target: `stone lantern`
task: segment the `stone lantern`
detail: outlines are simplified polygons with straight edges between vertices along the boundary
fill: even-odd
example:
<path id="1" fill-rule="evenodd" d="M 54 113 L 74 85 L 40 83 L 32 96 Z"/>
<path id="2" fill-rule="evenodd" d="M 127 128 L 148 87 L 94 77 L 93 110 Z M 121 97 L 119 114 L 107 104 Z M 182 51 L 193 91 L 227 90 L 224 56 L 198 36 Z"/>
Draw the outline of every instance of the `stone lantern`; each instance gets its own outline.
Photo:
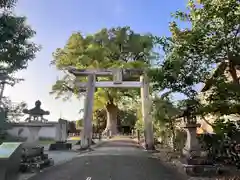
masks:
<path id="1" fill-rule="evenodd" d="M 199 157 L 201 154 L 201 148 L 197 138 L 197 134 L 196 131 L 199 126 L 200 128 L 200 124 L 197 123 L 196 115 L 195 114 L 194 107 L 189 105 L 188 105 L 186 110 L 185 110 L 183 114 L 184 122 L 184 127 L 182 127 L 186 130 L 187 134 L 187 138 L 186 141 L 185 146 L 183 149 L 183 155 L 184 155 L 189 158 Z"/>
<path id="2" fill-rule="evenodd" d="M 185 129 L 187 133 L 187 137 L 185 145 L 182 152 L 185 157 L 183 160 L 183 165 L 185 170 L 188 175 L 212 175 L 217 173 L 221 170 L 220 169 L 219 167 L 214 165 L 211 159 L 207 158 L 207 153 L 204 153 L 204 152 L 201 148 L 200 144 L 197 138 L 197 134 L 196 131 L 199 126 L 200 128 L 200 124 L 197 123 L 196 115 L 195 114 L 195 110 L 192 106 L 188 105 L 187 109 L 184 111 L 183 116 L 185 125 L 184 128 Z"/>

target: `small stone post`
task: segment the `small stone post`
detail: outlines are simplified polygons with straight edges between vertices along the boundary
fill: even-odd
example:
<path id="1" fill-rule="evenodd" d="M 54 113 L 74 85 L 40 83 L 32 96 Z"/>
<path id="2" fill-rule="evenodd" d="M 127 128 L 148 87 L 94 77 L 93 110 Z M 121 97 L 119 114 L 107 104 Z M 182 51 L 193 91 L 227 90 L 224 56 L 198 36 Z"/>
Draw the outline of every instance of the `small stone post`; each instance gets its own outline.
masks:
<path id="1" fill-rule="evenodd" d="M 154 142 L 153 131 L 153 127 L 151 113 L 151 102 L 149 90 L 149 83 L 148 79 L 146 75 L 142 75 L 140 78 L 140 82 L 142 82 L 141 92 L 142 108 L 142 115 L 144 123 L 145 141 L 146 144 L 145 145 L 147 150 L 154 150 Z"/>
<path id="2" fill-rule="evenodd" d="M 95 88 L 95 80 L 96 78 L 94 74 L 90 74 L 92 75 L 88 75 L 87 90 L 87 92 L 85 102 L 84 112 L 83 125 L 83 129 L 81 135 L 81 148 L 89 148 L 90 144 L 91 146 L 92 138 L 92 127 L 93 109 L 94 96 Z"/>

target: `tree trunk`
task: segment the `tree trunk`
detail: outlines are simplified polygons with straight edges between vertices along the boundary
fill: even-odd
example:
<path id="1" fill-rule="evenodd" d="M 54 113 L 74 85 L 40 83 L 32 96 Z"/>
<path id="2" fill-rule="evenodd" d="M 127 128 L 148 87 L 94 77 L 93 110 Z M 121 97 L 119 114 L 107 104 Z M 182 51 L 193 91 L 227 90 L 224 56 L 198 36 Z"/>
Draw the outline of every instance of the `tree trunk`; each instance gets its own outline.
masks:
<path id="1" fill-rule="evenodd" d="M 234 83 L 239 84 L 238 76 L 237 74 L 236 65 L 238 65 L 238 63 L 239 59 L 230 54 L 228 58 L 229 58 L 229 71 L 233 80 Z"/>
<path id="2" fill-rule="evenodd" d="M 104 131 L 104 135 L 105 134 L 108 136 L 112 136 L 117 134 L 118 133 L 117 124 L 117 119 L 118 107 L 116 105 L 112 104 L 107 104 L 106 106 L 107 118 L 107 122 L 106 127 Z"/>

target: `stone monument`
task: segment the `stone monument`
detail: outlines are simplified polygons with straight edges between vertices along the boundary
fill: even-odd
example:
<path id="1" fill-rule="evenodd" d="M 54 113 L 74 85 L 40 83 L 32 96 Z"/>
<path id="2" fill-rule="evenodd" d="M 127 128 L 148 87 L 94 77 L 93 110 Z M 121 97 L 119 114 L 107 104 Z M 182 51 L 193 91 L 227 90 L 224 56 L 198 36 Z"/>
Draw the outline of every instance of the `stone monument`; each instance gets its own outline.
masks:
<path id="1" fill-rule="evenodd" d="M 50 144 L 49 149 L 50 150 L 71 150 L 72 148 L 72 144 L 67 142 L 67 125 L 66 120 L 60 118 L 58 122 L 59 122 L 59 127 L 58 125 L 59 129 L 58 133 L 59 135 L 59 140 L 54 143 Z"/>

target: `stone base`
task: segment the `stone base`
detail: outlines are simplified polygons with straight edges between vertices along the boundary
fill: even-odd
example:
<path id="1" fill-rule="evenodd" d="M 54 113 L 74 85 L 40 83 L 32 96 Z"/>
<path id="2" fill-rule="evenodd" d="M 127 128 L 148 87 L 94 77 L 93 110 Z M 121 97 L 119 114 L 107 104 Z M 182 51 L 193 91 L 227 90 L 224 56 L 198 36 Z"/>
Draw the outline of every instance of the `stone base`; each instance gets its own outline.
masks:
<path id="1" fill-rule="evenodd" d="M 20 165 L 20 172 L 37 172 L 44 168 L 49 166 L 53 164 L 53 160 L 48 158 L 48 154 L 44 154 L 44 148 L 39 146 L 32 146 L 28 144 L 25 144 L 25 145 L 22 152 L 22 157 Z"/>
<path id="2" fill-rule="evenodd" d="M 55 142 L 57 143 L 50 144 L 49 150 L 51 151 L 52 150 L 71 150 L 72 148 L 72 144 L 71 143 L 61 142 Z"/>
<path id="3" fill-rule="evenodd" d="M 20 168 L 20 172 L 24 173 L 29 172 L 33 172 L 31 173 L 37 172 L 45 168 L 53 165 L 54 163 L 55 162 L 51 159 L 41 159 L 43 160 L 39 160 L 35 162 L 29 163 L 30 162 L 21 163 Z"/>
<path id="4" fill-rule="evenodd" d="M 149 151 L 155 151 L 156 150 L 154 145 L 149 145 L 145 143 L 144 146 L 145 149 Z"/>
<path id="5" fill-rule="evenodd" d="M 223 171 L 222 166 L 214 164 L 212 160 L 205 157 L 201 157 L 187 158 L 185 156 L 185 158 L 181 160 L 184 169 L 187 175 L 194 176 L 214 176 L 220 174 L 221 171 Z"/>
<path id="6" fill-rule="evenodd" d="M 222 170 L 221 166 L 213 165 L 195 165 L 183 164 L 184 169 L 187 175 L 192 176 L 203 176 L 201 177 L 207 176 L 209 177 L 221 174 Z"/>
<path id="7" fill-rule="evenodd" d="M 185 157 L 189 158 L 190 157 L 197 157 L 201 156 L 201 152 L 200 148 L 193 149 L 189 150 L 190 149 L 183 148 L 182 153 Z"/>
<path id="8" fill-rule="evenodd" d="M 200 157 L 196 158 L 191 158 L 193 159 L 190 158 L 186 159 L 186 164 L 191 165 L 213 165 L 213 164 L 212 160 L 208 159 L 204 157 Z"/>
<path id="9" fill-rule="evenodd" d="M 25 145 L 23 148 L 23 151 L 22 158 L 25 159 L 33 158 L 39 156 L 43 156 L 44 154 L 44 147 L 36 146 L 35 145 L 29 146 Z"/>

